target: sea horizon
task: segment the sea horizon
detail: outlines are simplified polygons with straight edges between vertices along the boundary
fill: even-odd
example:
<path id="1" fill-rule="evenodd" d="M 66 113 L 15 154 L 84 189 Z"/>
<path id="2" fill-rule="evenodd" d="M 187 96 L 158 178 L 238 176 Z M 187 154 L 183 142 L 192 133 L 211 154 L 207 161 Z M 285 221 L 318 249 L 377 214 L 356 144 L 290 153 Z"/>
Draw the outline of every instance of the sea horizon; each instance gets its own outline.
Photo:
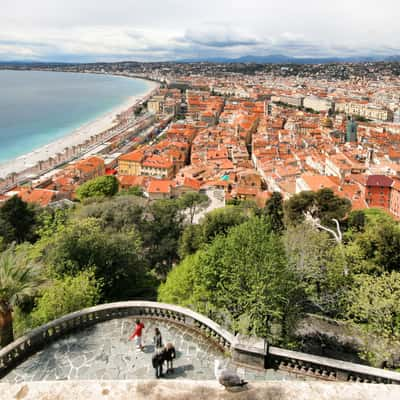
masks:
<path id="1" fill-rule="evenodd" d="M 69 72 L 0 70 L 0 138 L 1 142 L 0 151 L 0 166 L 23 157 L 71 134 L 81 128 L 114 111 L 135 98 L 143 97 L 151 88 L 151 82 L 138 78 L 131 78 L 106 74 L 96 74 Z"/>

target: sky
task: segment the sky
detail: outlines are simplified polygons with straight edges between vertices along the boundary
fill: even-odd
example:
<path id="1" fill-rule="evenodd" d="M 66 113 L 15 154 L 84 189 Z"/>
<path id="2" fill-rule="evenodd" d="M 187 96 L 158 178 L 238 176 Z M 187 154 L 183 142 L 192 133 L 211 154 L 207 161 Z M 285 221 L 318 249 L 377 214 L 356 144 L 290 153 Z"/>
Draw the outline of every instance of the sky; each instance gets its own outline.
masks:
<path id="1" fill-rule="evenodd" d="M 279 54 L 296 57 L 312 57 L 387 56 L 400 54 L 400 0 L 392 0 L 265 0 L 108 0 L 0 0 L 0 61 L 19 60 L 63 61 L 157 61 L 220 57 L 232 58 L 250 55 L 262 56 Z"/>

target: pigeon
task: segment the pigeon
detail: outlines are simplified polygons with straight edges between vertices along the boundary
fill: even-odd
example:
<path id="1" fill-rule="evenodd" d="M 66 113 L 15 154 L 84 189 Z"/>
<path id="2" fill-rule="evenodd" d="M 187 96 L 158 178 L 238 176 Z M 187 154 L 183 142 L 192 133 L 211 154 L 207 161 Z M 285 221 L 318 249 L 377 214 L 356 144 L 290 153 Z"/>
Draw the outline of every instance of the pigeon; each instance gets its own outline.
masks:
<path id="1" fill-rule="evenodd" d="M 241 387 L 249 383 L 245 381 L 238 376 L 236 372 L 228 370 L 222 366 L 220 360 L 215 360 L 214 366 L 214 370 L 215 376 L 218 382 L 226 388 L 226 389 L 234 387 Z"/>

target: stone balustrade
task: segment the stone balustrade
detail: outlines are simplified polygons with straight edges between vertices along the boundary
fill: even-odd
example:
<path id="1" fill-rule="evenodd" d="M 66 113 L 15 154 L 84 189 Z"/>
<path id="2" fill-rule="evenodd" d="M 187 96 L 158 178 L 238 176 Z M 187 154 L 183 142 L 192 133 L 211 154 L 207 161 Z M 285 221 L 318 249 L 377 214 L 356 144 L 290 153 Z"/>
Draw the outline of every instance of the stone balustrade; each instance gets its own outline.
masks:
<path id="1" fill-rule="evenodd" d="M 395 372 L 313 355 L 292 351 L 270 346 L 262 339 L 237 336 L 233 335 L 211 320 L 204 316 L 183 307 L 161 303 L 145 301 L 129 301 L 96 306 L 69 314 L 31 331 L 4 348 L 0 350 L 0 378 L 25 359 L 51 342 L 67 334 L 101 322 L 118 318 L 132 317 L 157 319 L 183 325 L 192 329 L 213 341 L 224 351 L 230 354 L 236 363 L 257 368 L 272 368 L 296 374 L 329 381 L 338 381 L 376 383 L 393 383 L 400 384 L 400 374 Z"/>
<path id="2" fill-rule="evenodd" d="M 139 301 L 130 301 L 126 302 L 112 303 L 93 307 L 69 314 L 33 330 L 18 339 L 9 345 L 0 350 L 0 377 L 4 376 L 7 372 L 32 354 L 44 347 L 50 342 L 55 340 L 71 332 L 82 329 L 101 322 L 117 318 L 132 316 L 140 318 L 157 318 L 170 321 L 173 323 L 181 324 L 194 329 L 217 343 L 222 349 L 229 351 L 235 339 L 233 335 L 223 329 L 217 324 L 203 316 L 190 310 L 177 306 L 155 302 Z"/>
<path id="3" fill-rule="evenodd" d="M 267 363 L 267 367 L 329 381 L 341 381 L 367 383 L 377 383 L 400 384 L 400 373 L 396 372 L 343 361 L 309 354 L 292 351 L 270 346 L 268 350 Z"/>

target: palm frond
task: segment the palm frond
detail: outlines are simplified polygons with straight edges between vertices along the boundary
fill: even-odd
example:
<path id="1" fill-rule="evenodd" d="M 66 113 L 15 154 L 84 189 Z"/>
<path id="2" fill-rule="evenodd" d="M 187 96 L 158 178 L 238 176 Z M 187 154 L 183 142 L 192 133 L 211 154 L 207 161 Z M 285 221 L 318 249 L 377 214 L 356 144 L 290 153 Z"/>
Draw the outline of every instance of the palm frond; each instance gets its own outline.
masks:
<path id="1" fill-rule="evenodd" d="M 26 298 L 33 296 L 38 289 L 44 282 L 42 272 L 42 268 L 40 264 L 28 260 L 26 253 L 21 251 L 17 252 L 15 246 L 12 246 L 1 254 L 0 255 L 0 301 L 1 301 L 11 304 L 15 304 Z"/>

